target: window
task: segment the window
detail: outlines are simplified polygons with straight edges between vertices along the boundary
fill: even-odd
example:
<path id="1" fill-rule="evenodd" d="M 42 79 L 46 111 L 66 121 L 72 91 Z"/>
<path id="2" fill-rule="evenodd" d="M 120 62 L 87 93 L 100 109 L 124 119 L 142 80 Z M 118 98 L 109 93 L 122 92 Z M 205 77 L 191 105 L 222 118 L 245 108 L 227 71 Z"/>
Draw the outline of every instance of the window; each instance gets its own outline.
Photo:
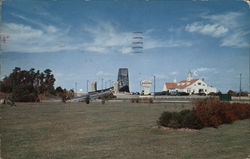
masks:
<path id="1" fill-rule="evenodd" d="M 198 84 L 199 85 L 201 85 L 200 81 Z"/>
<path id="2" fill-rule="evenodd" d="M 207 92 L 207 89 L 205 89 L 205 92 Z"/>
<path id="3" fill-rule="evenodd" d="M 202 85 L 205 86 L 205 84 Z"/>

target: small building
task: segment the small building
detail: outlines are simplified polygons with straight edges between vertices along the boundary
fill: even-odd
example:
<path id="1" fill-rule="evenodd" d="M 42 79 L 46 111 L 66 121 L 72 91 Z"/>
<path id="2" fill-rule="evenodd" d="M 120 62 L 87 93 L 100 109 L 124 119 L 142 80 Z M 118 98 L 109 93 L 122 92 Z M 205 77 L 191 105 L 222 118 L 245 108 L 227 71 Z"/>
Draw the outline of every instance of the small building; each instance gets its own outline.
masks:
<path id="1" fill-rule="evenodd" d="M 217 91 L 218 90 L 214 87 L 207 84 L 204 79 L 194 79 L 192 78 L 192 74 L 193 73 L 189 72 L 186 80 L 185 80 L 178 82 L 175 79 L 174 82 L 164 83 L 163 91 L 176 92 L 183 92 L 191 94 L 203 93 L 207 94 L 212 93 L 216 93 Z"/>
<path id="2" fill-rule="evenodd" d="M 97 91 L 97 82 L 95 81 L 96 82 L 91 82 L 89 83 L 90 91 L 90 92 L 94 92 Z"/>
<path id="3" fill-rule="evenodd" d="M 119 85 L 118 81 L 115 81 L 113 84 L 113 88 L 114 94 L 120 93 L 119 92 Z"/>
<path id="4" fill-rule="evenodd" d="M 141 80 L 141 86 L 143 87 L 142 94 L 145 95 L 149 95 L 150 93 L 150 88 L 152 85 L 152 81 L 147 80 L 143 80 L 142 82 Z"/>

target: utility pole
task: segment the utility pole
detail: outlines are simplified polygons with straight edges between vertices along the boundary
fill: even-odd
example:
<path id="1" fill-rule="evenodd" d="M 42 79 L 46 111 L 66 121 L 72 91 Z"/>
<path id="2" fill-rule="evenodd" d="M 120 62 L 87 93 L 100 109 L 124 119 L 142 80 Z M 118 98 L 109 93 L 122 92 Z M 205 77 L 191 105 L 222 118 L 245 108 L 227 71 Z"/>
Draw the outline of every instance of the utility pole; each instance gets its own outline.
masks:
<path id="1" fill-rule="evenodd" d="M 242 92 L 241 87 L 241 82 L 242 74 L 240 72 L 240 86 L 239 93 L 239 97 L 241 97 L 241 90 Z"/>
<path id="2" fill-rule="evenodd" d="M 74 96 L 77 96 L 77 82 L 75 82 L 75 89 Z"/>
<path id="3" fill-rule="evenodd" d="M 87 80 L 86 86 L 86 90 L 88 94 L 88 90 L 89 80 Z"/>
<path id="4" fill-rule="evenodd" d="M 155 99 L 155 94 L 156 82 L 155 78 L 156 78 L 154 74 L 153 78 L 154 76 L 154 97 Z"/>
<path id="5" fill-rule="evenodd" d="M 101 88 L 103 91 L 103 79 L 104 81 L 103 77 L 101 80 L 102 82 Z"/>

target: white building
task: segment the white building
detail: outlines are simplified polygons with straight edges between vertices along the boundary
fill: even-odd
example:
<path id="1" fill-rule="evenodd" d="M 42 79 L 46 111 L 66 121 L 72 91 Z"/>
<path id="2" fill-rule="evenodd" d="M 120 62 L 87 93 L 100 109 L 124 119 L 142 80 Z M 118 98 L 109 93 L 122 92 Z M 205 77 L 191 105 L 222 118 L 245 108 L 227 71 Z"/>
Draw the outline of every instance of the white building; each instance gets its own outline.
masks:
<path id="1" fill-rule="evenodd" d="M 143 88 L 142 92 L 144 96 L 145 95 L 149 95 L 150 93 L 150 87 L 152 86 L 152 82 L 148 80 L 143 80 L 142 82 L 141 80 L 141 85 Z"/>
<path id="2" fill-rule="evenodd" d="M 163 91 L 167 91 L 172 92 L 176 91 L 181 92 L 185 92 L 190 94 L 203 93 L 208 94 L 213 92 L 214 93 L 218 92 L 216 88 L 209 85 L 203 80 L 205 79 L 192 79 L 192 74 L 193 73 L 189 72 L 186 80 L 180 81 L 181 82 L 176 82 L 176 79 L 174 82 L 170 83 L 164 83 Z"/>
<path id="3" fill-rule="evenodd" d="M 97 82 L 96 81 L 94 82 L 90 82 L 89 84 L 90 92 L 93 92 L 97 91 Z"/>
<path id="4" fill-rule="evenodd" d="M 115 94 L 119 93 L 119 85 L 118 81 L 115 81 L 113 84 L 114 90 L 113 90 Z"/>

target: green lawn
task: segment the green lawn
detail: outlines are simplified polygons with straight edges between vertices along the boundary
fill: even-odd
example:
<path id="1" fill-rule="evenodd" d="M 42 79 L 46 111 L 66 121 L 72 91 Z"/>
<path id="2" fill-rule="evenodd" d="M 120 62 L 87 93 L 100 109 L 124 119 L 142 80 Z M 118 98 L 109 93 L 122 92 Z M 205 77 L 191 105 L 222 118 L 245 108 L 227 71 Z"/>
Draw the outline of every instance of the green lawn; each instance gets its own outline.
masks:
<path id="1" fill-rule="evenodd" d="M 155 128 L 157 120 L 163 111 L 179 111 L 187 108 L 191 108 L 192 104 L 168 104 L 116 103 L 102 104 L 98 103 L 86 105 L 85 103 L 54 103 L 22 104 L 18 103 L 16 107 L 1 105 L 1 154 L 3 159 L 79 159 L 83 158 L 90 159 L 100 159 L 104 158 L 123 159 L 205 159 L 245 159 L 250 153 L 250 120 L 242 120 L 229 125 L 222 125 L 218 129 L 210 128 L 206 128 L 199 131 L 188 131 L 166 130 Z"/>

